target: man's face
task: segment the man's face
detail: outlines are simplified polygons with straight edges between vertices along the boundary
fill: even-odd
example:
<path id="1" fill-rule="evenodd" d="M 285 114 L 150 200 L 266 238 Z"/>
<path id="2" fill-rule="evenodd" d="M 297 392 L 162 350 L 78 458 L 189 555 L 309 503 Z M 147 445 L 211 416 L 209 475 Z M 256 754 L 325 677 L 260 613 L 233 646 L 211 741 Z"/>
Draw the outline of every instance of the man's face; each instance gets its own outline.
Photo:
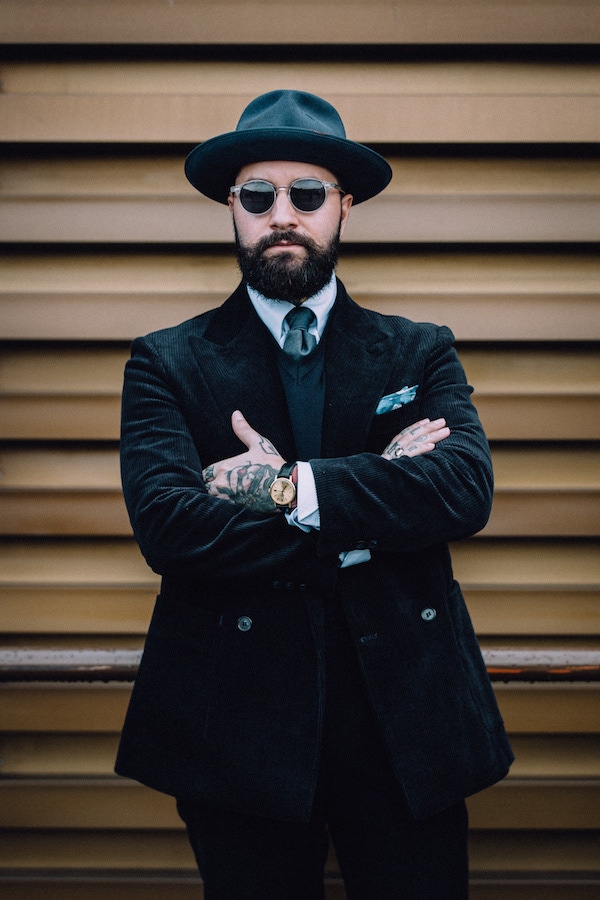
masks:
<path id="1" fill-rule="evenodd" d="M 312 212 L 304 213 L 297 210 L 291 203 L 285 191 L 278 191 L 273 207 L 266 213 L 259 215 L 251 214 L 244 209 L 237 196 L 229 195 L 229 206 L 232 211 L 239 265 L 245 279 L 265 296 L 298 304 L 327 284 L 337 261 L 338 242 L 345 228 L 352 201 L 352 196 L 333 189 L 328 191 L 323 206 Z M 236 185 L 255 179 L 262 179 L 278 187 L 286 187 L 298 178 L 311 177 L 327 182 L 336 182 L 335 176 L 327 169 L 307 163 L 274 161 L 251 164 L 243 168 L 236 177 Z"/>

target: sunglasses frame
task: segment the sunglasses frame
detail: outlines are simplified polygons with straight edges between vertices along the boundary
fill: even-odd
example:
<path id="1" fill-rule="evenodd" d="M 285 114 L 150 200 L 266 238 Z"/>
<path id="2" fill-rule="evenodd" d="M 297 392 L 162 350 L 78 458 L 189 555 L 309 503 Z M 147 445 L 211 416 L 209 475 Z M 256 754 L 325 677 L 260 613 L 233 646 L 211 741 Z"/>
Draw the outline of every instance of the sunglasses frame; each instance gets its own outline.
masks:
<path id="1" fill-rule="evenodd" d="M 265 179 L 252 179 L 239 185 L 235 185 L 230 188 L 230 194 L 238 196 L 243 209 L 251 215 L 264 215 L 270 212 L 274 207 L 277 195 L 281 191 L 286 191 L 288 200 L 295 210 L 303 214 L 309 214 L 317 211 L 323 207 L 327 198 L 328 192 L 333 189 L 338 190 L 342 196 L 346 193 L 339 184 L 308 176 L 304 176 L 293 181 L 287 186 L 278 186 Z M 310 181 L 318 183 L 325 191 L 323 202 L 313 210 L 302 210 L 292 201 L 291 190 L 301 182 L 305 182 Z M 261 212 L 252 212 L 245 207 L 241 198 L 241 193 L 242 189 L 256 183 L 269 185 L 273 190 L 273 198 L 269 207 Z"/>

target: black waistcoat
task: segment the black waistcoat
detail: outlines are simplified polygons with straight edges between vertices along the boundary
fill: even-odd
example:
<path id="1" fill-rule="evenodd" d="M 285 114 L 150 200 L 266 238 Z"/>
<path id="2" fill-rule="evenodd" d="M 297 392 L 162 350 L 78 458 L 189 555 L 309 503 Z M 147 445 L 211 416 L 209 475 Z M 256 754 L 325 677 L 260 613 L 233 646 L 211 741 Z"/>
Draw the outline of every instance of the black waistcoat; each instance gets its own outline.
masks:
<path id="1" fill-rule="evenodd" d="M 307 461 L 321 456 L 321 437 L 325 390 L 324 377 L 324 361 L 325 341 L 321 340 L 312 354 L 299 362 L 291 360 L 280 350 L 277 357 L 279 371 L 285 393 L 294 435 L 297 459 Z"/>

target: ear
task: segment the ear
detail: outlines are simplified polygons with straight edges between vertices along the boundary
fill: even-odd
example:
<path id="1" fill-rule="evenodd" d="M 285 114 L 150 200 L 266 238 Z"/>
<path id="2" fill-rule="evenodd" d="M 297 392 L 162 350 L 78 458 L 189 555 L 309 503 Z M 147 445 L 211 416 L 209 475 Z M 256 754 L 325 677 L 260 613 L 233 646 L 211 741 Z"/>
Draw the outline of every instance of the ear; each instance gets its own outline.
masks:
<path id="1" fill-rule="evenodd" d="M 352 194 L 344 194 L 341 200 L 340 232 L 340 239 L 344 232 L 349 215 L 353 200 Z"/>

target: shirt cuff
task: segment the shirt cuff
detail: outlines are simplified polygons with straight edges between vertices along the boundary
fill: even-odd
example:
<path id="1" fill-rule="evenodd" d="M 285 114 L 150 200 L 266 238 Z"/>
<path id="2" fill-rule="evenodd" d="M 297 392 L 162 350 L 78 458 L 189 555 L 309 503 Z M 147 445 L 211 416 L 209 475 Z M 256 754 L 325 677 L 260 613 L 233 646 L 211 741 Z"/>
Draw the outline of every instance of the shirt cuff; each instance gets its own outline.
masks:
<path id="1" fill-rule="evenodd" d="M 290 512 L 286 514 L 288 522 L 306 531 L 320 528 L 320 516 L 315 482 L 312 468 L 308 462 L 297 462 L 297 506 Z"/>
<path id="2" fill-rule="evenodd" d="M 297 527 L 306 532 L 320 528 L 320 516 L 314 475 L 309 462 L 297 462 L 297 506 L 286 515 L 288 523 Z M 339 554 L 340 568 L 346 568 L 369 561 L 371 557 L 370 551 L 366 549 L 349 551 Z"/>

